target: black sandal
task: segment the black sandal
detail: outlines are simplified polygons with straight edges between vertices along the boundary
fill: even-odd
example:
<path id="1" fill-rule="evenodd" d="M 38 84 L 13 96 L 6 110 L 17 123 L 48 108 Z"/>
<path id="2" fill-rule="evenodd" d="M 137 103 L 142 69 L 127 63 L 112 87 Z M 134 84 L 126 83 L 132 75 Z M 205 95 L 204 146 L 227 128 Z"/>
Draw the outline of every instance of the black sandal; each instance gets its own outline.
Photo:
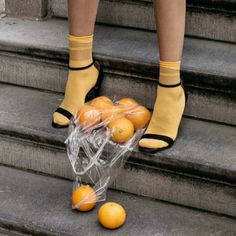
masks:
<path id="1" fill-rule="evenodd" d="M 100 66 L 98 62 L 93 62 L 87 66 L 83 67 L 75 68 L 71 67 L 67 67 L 71 70 L 83 70 L 88 68 L 94 65 L 97 69 L 98 69 L 99 73 L 97 81 L 95 85 L 88 93 L 85 98 L 85 102 L 86 102 L 98 96 L 99 96 L 99 94 L 100 90 L 104 75 L 103 74 L 103 70 L 101 66 Z M 73 118 L 73 114 L 72 114 L 68 111 L 60 107 L 58 108 L 57 108 L 55 112 L 57 112 L 64 116 L 70 120 Z M 52 120 L 52 127 L 55 128 L 66 128 L 70 125 L 60 125 L 56 123 Z"/>
<path id="2" fill-rule="evenodd" d="M 153 154 L 157 153 L 158 152 L 169 148 L 172 147 L 175 141 L 171 138 L 167 136 L 163 135 L 155 134 L 145 134 L 139 139 L 154 139 L 166 142 L 168 145 L 168 146 L 161 148 L 151 148 L 143 147 L 139 146 L 139 151 L 146 153 Z M 185 101 L 187 104 L 188 96 L 188 95 L 183 85 L 182 80 L 180 83 L 173 85 L 168 85 L 162 84 L 159 82 L 158 81 L 158 85 L 162 87 L 171 88 L 175 87 L 182 86 L 182 87 L 184 91 L 185 97 Z"/>

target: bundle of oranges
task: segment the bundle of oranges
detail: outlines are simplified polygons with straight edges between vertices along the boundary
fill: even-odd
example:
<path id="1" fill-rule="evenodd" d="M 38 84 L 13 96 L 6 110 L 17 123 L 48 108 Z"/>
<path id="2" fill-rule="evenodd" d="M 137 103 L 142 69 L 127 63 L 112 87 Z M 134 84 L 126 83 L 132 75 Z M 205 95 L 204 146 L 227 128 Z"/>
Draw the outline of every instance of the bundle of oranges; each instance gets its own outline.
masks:
<path id="1" fill-rule="evenodd" d="M 148 109 L 140 104 L 135 100 L 131 98 L 123 98 L 118 101 L 114 102 L 106 96 L 100 96 L 85 104 L 79 111 L 77 117 L 77 122 L 83 129 L 94 128 L 104 126 L 111 131 L 111 137 L 114 142 L 121 144 L 127 142 L 134 134 L 138 129 L 142 129 L 148 124 L 151 115 Z M 126 213 L 124 208 L 120 204 L 113 202 L 107 202 L 100 207 L 97 214 L 98 220 L 103 227 L 110 229 L 114 229 L 123 225 L 126 219 Z M 73 208 L 83 212 L 92 210 L 95 206 L 97 201 L 99 201 L 99 195 L 96 194 L 96 190 L 89 185 L 81 185 L 73 190 L 71 200 Z"/>
<path id="2" fill-rule="evenodd" d="M 111 130 L 112 136 L 112 141 L 119 143 L 123 143 L 130 139 L 133 135 L 136 130 L 143 128 L 146 126 L 150 119 L 150 113 L 148 109 L 140 104 L 132 98 L 123 98 L 113 104 L 112 100 L 105 96 L 101 96 L 92 100 L 81 108 L 78 114 L 78 121 L 81 126 L 86 128 L 87 127 L 95 126 L 101 122 L 102 122 Z"/>

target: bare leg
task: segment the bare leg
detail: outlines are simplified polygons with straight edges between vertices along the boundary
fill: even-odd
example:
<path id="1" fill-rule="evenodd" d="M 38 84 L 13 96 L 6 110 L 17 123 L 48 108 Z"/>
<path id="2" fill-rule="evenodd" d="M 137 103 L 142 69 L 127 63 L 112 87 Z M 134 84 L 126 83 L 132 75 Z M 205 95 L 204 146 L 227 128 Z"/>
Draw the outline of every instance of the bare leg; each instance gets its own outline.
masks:
<path id="1" fill-rule="evenodd" d="M 145 134 L 154 134 L 154 136 L 147 135 L 142 138 L 139 143 L 140 149 L 144 151 L 151 151 L 155 152 L 169 147 L 174 140 L 176 139 L 180 122 L 182 117 L 185 105 L 185 97 L 183 89 L 180 85 L 180 63 L 182 52 L 184 37 L 186 4 L 185 0 L 154 0 L 155 16 L 156 16 L 157 34 L 159 42 L 160 60 L 160 65 L 159 84 L 157 88 L 157 95 L 151 120 Z"/>
<path id="2" fill-rule="evenodd" d="M 185 25 L 186 0 L 154 0 L 154 4 L 158 37 L 159 42 L 160 60 L 163 61 L 177 61 L 181 60 L 184 37 Z"/>
<path id="3" fill-rule="evenodd" d="M 98 76 L 98 68 L 94 65 L 92 65 L 93 61 L 92 55 L 93 43 L 93 35 L 96 16 L 99 0 L 68 0 L 69 29 L 69 33 L 68 37 L 69 41 L 69 57 L 70 55 L 69 66 L 72 68 L 81 68 L 78 70 L 68 70 L 68 77 L 65 90 L 65 95 L 63 100 L 60 105 L 60 109 L 53 113 L 53 127 L 64 127 L 68 126 L 70 114 L 75 117 L 80 109 L 84 104 L 87 93 L 93 88 L 96 83 Z M 88 66 L 90 66 L 85 69 L 81 69 Z M 69 111 L 69 117 L 67 116 Z M 66 112 L 62 110 L 66 110 Z"/>
<path id="4" fill-rule="evenodd" d="M 80 36 L 84 36 L 93 34 L 95 22 L 99 0 L 68 0 L 68 12 L 69 28 L 69 32 L 71 35 Z"/>

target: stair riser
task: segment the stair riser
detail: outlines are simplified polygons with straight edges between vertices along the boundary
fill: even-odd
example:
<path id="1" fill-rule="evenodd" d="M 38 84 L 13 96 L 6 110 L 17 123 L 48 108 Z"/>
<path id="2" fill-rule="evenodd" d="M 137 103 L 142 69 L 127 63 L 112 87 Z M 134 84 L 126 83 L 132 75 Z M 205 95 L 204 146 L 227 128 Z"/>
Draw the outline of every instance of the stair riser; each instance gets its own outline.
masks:
<path id="1" fill-rule="evenodd" d="M 6 9 L 5 9 L 8 16 L 24 18 L 30 19 L 39 20 L 47 16 L 48 12 L 48 0 L 23 0 L 19 1 L 11 0 L 5 0 L 5 5 Z"/>
<path id="2" fill-rule="evenodd" d="M 199 9 L 192 6 L 187 8 L 186 31 L 186 35 L 224 41 L 235 42 L 236 40 L 236 31 L 235 27 L 236 19 L 235 15 L 226 13 L 222 11 L 221 13 L 213 10 L 205 9 Z M 131 27 L 150 30 L 155 30 L 155 22 L 152 3 L 151 2 L 143 3 L 139 2 L 119 1 L 104 0 L 100 2 L 99 9 L 97 17 L 97 22 L 102 23 Z M 51 3 L 51 11 L 54 16 L 63 17 L 68 17 L 66 2 L 62 0 L 58 1 L 53 0 Z"/>
<path id="3" fill-rule="evenodd" d="M 67 71 L 64 64 L 59 64 L 42 60 L 25 57 L 18 57 L 14 55 L 6 54 L 2 54 L 0 57 L 0 81 L 30 87 L 42 89 L 59 92 L 63 92 L 65 86 Z M 186 74 L 186 89 L 188 90 L 189 98 L 185 112 L 185 115 L 215 121 L 236 125 L 236 94 L 227 94 L 216 91 L 206 90 L 189 84 L 188 79 L 189 74 Z M 106 68 L 105 73 L 105 78 L 101 92 L 101 94 L 114 98 L 124 97 L 129 96 L 134 98 L 147 107 L 152 108 L 155 100 L 156 88 L 156 77 L 147 77 L 129 73 L 124 73 L 118 70 Z M 185 74 L 182 75 L 185 79 Z"/>
<path id="4" fill-rule="evenodd" d="M 146 196 L 166 201 L 183 205 L 225 214 L 232 216 L 236 216 L 236 210 L 235 187 L 228 185 L 211 182 L 210 181 L 197 178 L 184 176 L 180 174 L 162 171 L 158 169 L 145 167 L 145 165 L 137 164 L 129 162 L 121 172 L 119 176 L 113 185 L 112 188 L 139 195 Z M 18 139 L 7 138 L 2 136 L 0 139 L 0 163 L 11 166 L 39 172 L 69 179 L 73 179 L 72 170 L 64 149 L 59 147 L 55 148 L 41 144 Z"/>

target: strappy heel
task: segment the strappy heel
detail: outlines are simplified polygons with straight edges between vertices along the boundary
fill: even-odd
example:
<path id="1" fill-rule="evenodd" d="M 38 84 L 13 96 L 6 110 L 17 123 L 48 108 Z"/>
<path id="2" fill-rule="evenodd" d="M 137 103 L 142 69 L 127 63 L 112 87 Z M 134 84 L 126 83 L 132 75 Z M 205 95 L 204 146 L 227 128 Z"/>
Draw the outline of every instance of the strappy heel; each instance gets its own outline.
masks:
<path id="1" fill-rule="evenodd" d="M 149 133 L 145 134 L 139 139 L 154 139 L 166 142 L 168 144 L 166 147 L 158 148 L 151 148 L 143 147 L 139 146 L 139 151 L 143 152 L 144 153 L 154 154 L 158 152 L 169 148 L 172 147 L 175 141 L 170 137 L 164 135 L 156 134 L 147 134 Z M 186 89 L 185 89 L 183 84 L 182 81 L 180 83 L 173 85 L 169 85 L 161 84 L 159 81 L 158 84 L 159 86 L 168 88 L 172 88 L 180 86 L 182 86 L 183 90 L 184 90 L 185 98 L 185 106 L 186 104 L 188 99 L 188 95 Z"/>
<path id="2" fill-rule="evenodd" d="M 94 61 L 92 63 L 87 66 L 83 67 L 73 68 L 75 67 L 68 67 L 69 70 L 83 70 L 89 68 L 94 65 L 97 69 L 98 69 L 99 73 L 96 84 L 94 86 L 87 94 L 85 98 L 85 102 L 86 102 L 98 96 L 99 96 L 99 94 L 101 86 L 103 79 L 104 76 L 102 67 L 101 66 L 98 62 Z M 67 110 L 60 107 L 54 111 L 64 116 L 69 120 L 70 120 L 73 118 L 73 114 L 72 114 L 68 111 Z M 52 127 L 55 128 L 66 128 L 70 125 L 62 125 L 55 123 L 52 119 Z"/>

